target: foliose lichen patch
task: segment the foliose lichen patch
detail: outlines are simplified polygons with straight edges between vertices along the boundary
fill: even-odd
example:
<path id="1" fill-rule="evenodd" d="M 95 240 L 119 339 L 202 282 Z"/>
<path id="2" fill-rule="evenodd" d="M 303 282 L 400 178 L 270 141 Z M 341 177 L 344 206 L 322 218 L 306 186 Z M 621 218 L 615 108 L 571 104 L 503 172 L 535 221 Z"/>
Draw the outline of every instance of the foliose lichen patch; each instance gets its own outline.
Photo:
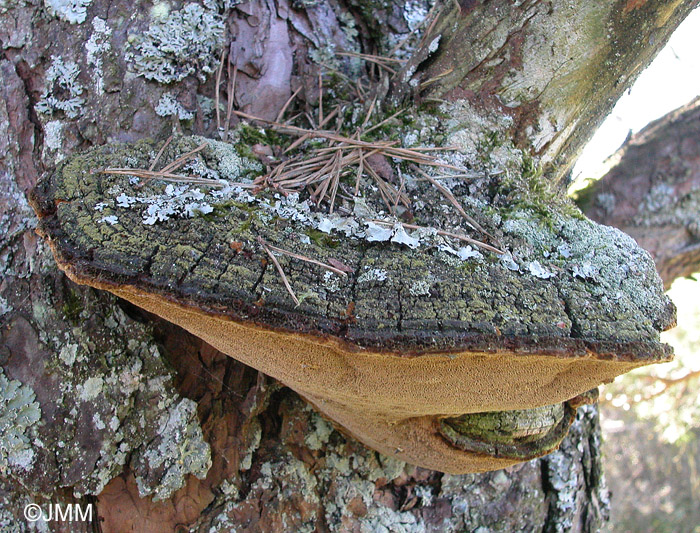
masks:
<path id="1" fill-rule="evenodd" d="M 30 309 L 33 326 L 19 316 L 7 314 L 8 327 L 2 340 L 12 346 L 30 346 L 28 355 L 17 349 L 14 357 L 38 358 L 30 366 L 36 380 L 42 383 L 42 399 L 36 399 L 30 388 L 0 374 L 0 388 L 6 397 L 0 421 L 0 448 L 10 452 L 3 456 L 4 473 L 19 481 L 32 492 L 49 494 L 58 487 L 71 487 L 75 497 L 98 493 L 129 464 L 142 493 L 165 499 L 182 485 L 187 475 L 205 476 L 210 464 L 209 446 L 204 440 L 194 404 L 178 396 L 173 385 L 172 370 L 166 367 L 156 344 L 144 326 L 132 320 L 105 294 L 98 296 L 80 287 L 72 287 L 59 294 L 53 286 L 37 284 Z M 39 276 L 56 276 L 56 266 L 46 245 L 40 242 L 33 258 L 33 273 Z"/>
<path id="2" fill-rule="evenodd" d="M 552 533 L 562 533 L 571 529 L 581 508 L 586 503 L 581 501 L 581 491 L 584 486 L 594 486 L 598 488 L 588 496 L 593 504 L 589 506 L 592 512 L 591 521 L 600 523 L 607 521 L 610 502 L 610 495 L 600 469 L 600 457 L 590 456 L 591 452 L 601 449 L 591 444 L 580 443 L 583 424 L 597 424 L 597 409 L 593 406 L 582 406 L 577 413 L 577 422 L 572 427 L 572 435 L 563 444 L 561 448 L 543 459 L 546 472 L 546 484 L 550 490 L 549 507 L 549 515 L 552 519 L 547 530 Z M 586 456 L 584 462 L 579 459 L 582 449 Z M 591 438 L 596 439 L 599 433 L 593 432 Z"/>
<path id="3" fill-rule="evenodd" d="M 145 33 L 130 36 L 130 50 L 126 56 L 136 74 L 163 84 L 169 84 L 182 80 L 189 75 L 195 75 L 202 80 L 216 69 L 218 58 L 218 52 L 223 43 L 224 25 L 223 20 L 217 12 L 206 5 L 201 5 L 193 2 L 185 5 L 181 10 L 163 12 L 163 18 L 154 18 Z"/>
<path id="4" fill-rule="evenodd" d="M 36 110 L 41 114 L 50 115 L 61 111 L 67 118 L 77 118 L 85 101 L 83 95 L 84 87 L 78 79 L 80 72 L 78 65 L 73 61 L 64 59 L 60 56 L 54 55 L 50 66 L 46 73 L 45 86 L 41 97 L 35 106 Z"/>
<path id="5" fill-rule="evenodd" d="M 93 67 L 92 78 L 96 93 L 100 95 L 104 94 L 104 74 L 103 65 L 105 56 L 112 48 L 111 44 L 112 28 L 110 28 L 105 20 L 99 17 L 94 17 L 91 22 L 93 27 L 93 32 L 88 40 L 85 44 L 86 56 L 86 60 L 88 65 Z"/>
<path id="6" fill-rule="evenodd" d="M 176 116 L 179 120 L 186 121 L 192 120 L 194 117 L 194 113 L 185 109 L 175 98 L 171 93 L 166 92 L 161 97 L 155 109 L 156 114 L 163 117 L 170 116 Z"/>
<path id="7" fill-rule="evenodd" d="M 203 440 L 202 431 L 196 415 L 196 403 L 188 399 L 182 399 L 169 405 L 162 406 L 166 409 L 158 419 L 157 437 L 139 457 L 136 468 L 139 469 L 138 462 L 146 460 L 148 476 L 137 475 L 136 480 L 141 498 L 153 494 L 153 501 L 165 500 L 185 484 L 185 479 L 188 474 L 192 474 L 201 479 L 205 477 L 212 464 L 209 445 Z"/>
<path id="8" fill-rule="evenodd" d="M 41 418 L 41 410 L 39 403 L 35 401 L 35 394 L 31 387 L 24 385 L 17 380 L 9 380 L 0 368 L 0 471 L 4 477 L 13 472 L 21 474 L 29 470 L 35 460 L 35 453 L 32 447 L 32 441 L 36 436 L 34 428 Z"/>
<path id="9" fill-rule="evenodd" d="M 91 0 L 44 0 L 44 4 L 47 10 L 50 14 L 54 15 L 60 19 L 73 24 L 79 24 L 85 21 L 87 16 L 87 9 L 93 1 Z"/>

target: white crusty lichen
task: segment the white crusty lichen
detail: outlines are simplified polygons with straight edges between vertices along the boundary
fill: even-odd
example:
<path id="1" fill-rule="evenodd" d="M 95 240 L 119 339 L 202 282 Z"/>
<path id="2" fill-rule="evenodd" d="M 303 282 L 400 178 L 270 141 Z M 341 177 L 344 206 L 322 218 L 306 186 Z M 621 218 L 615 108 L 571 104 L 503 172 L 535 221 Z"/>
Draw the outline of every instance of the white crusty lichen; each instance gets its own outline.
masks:
<path id="1" fill-rule="evenodd" d="M 35 107 L 38 113 L 49 115 L 61 111 L 69 118 L 75 118 L 80 114 L 80 110 L 85 101 L 81 96 L 85 87 L 77 80 L 81 70 L 75 62 L 68 60 L 64 60 L 59 56 L 53 55 L 51 64 L 46 73 L 45 87 L 41 97 Z"/>
<path id="2" fill-rule="evenodd" d="M 8 303 L 6 299 L 1 296 L 0 297 L 0 316 L 1 316 L 10 312 L 13 310 L 13 307 Z"/>
<path id="3" fill-rule="evenodd" d="M 254 418 L 251 422 L 251 429 L 250 434 L 252 435 L 248 445 L 242 455 L 239 467 L 241 471 L 248 471 L 252 466 L 253 458 L 256 451 L 260 445 L 262 437 L 262 429 L 258 419 Z"/>
<path id="4" fill-rule="evenodd" d="M 93 400 L 98 397 L 101 393 L 103 388 L 104 382 L 101 376 L 94 376 L 87 379 L 83 385 L 79 388 L 80 390 L 79 395 L 81 400 L 85 401 L 89 401 Z"/>
<path id="5" fill-rule="evenodd" d="M 102 201 L 95 204 L 93 209 L 106 215 L 98 219 L 98 223 L 114 225 L 118 223 L 118 212 L 123 209 L 139 209 L 144 225 L 153 225 L 177 218 L 190 218 L 211 214 L 216 206 L 231 200 L 248 203 L 254 202 L 255 198 L 239 187 L 231 187 L 231 181 L 240 179 L 243 174 L 251 170 L 261 171 L 260 164 L 239 156 L 233 146 L 227 143 L 199 137 L 192 137 L 195 142 L 208 144 L 205 150 L 209 155 L 207 164 L 198 157 L 184 165 L 181 172 L 187 175 L 218 181 L 219 187 L 202 189 L 186 183 L 166 185 L 162 193 L 130 195 L 120 186 L 111 187 L 107 192 L 112 198 L 108 201 Z M 135 176 L 131 176 L 129 182 L 133 185 L 141 181 Z M 278 201 L 277 207 L 268 206 L 271 210 L 284 208 Z M 139 162 L 135 161 L 129 164 L 138 166 Z"/>
<path id="6" fill-rule="evenodd" d="M 212 169 L 218 172 L 221 179 L 228 180 L 238 180 L 244 172 L 251 170 L 261 172 L 263 168 L 261 164 L 256 160 L 249 159 L 240 157 L 232 144 L 225 142 L 196 136 L 193 138 L 195 142 L 202 143 L 206 142 L 212 154 Z"/>
<path id="7" fill-rule="evenodd" d="M 312 533 L 318 530 L 316 514 L 309 511 L 319 504 L 319 483 L 307 464 L 296 458 L 290 453 L 284 453 L 261 465 L 259 473 L 247 492 L 249 498 L 259 498 L 264 492 L 265 510 L 261 509 L 261 514 L 274 513 L 283 530 L 301 533 Z M 241 522 L 237 519 L 241 509 L 248 505 L 248 501 L 235 501 L 239 495 L 237 488 L 229 486 L 228 491 L 231 497 L 227 498 L 222 510 L 214 517 L 209 531 L 223 531 L 232 532 L 241 531 Z M 299 499 L 310 506 L 302 511 L 295 509 L 289 512 L 287 505 L 289 501 Z"/>
<path id="8" fill-rule="evenodd" d="M 431 285 L 429 281 L 425 280 L 418 280 L 413 282 L 409 288 L 409 293 L 413 296 L 430 296 L 430 287 Z"/>
<path id="9" fill-rule="evenodd" d="M 532 261 L 528 267 L 530 272 L 533 276 L 538 277 L 542 279 L 547 279 L 555 276 L 556 274 L 550 271 L 541 265 L 539 261 Z"/>
<path id="10" fill-rule="evenodd" d="M 56 163 L 60 162 L 65 156 L 61 150 L 63 142 L 63 138 L 64 123 L 59 120 L 51 120 L 44 125 L 44 140 L 42 157 L 45 161 L 49 161 L 53 158 Z"/>
<path id="11" fill-rule="evenodd" d="M 0 371 L 0 473 L 4 476 L 16 469 L 27 470 L 32 466 L 35 455 L 31 445 L 30 434 L 31 428 L 41 419 L 41 411 L 39 403 L 35 401 L 35 393 L 30 387 L 16 380 L 8 380 L 1 368 Z"/>
<path id="12" fill-rule="evenodd" d="M 164 194 L 141 196 L 131 196 L 124 193 L 119 193 L 114 200 L 114 207 L 131 209 L 133 205 L 142 205 L 147 206 L 142 213 L 143 223 L 147 225 L 153 225 L 159 222 L 163 222 L 172 218 L 191 218 L 198 215 L 205 215 L 211 213 L 214 209 L 210 203 L 204 200 L 206 195 L 198 188 L 190 188 L 188 184 L 180 185 L 167 184 Z M 97 221 L 115 226 L 118 222 L 118 217 L 114 215 L 105 215 Z M 95 205 L 95 210 L 102 212 L 107 206 L 103 201 Z"/>
<path id="13" fill-rule="evenodd" d="M 161 415 L 159 422 L 158 433 L 160 441 L 157 446 L 151 445 L 144 455 L 150 469 L 163 472 L 156 485 L 137 475 L 136 480 L 141 498 L 153 493 L 153 501 L 159 501 L 166 499 L 185 484 L 185 477 L 190 473 L 203 480 L 211 466 L 211 451 L 209 445 L 204 441 L 200 424 L 196 414 L 197 404 L 190 399 L 181 399 L 178 403 Z"/>
<path id="14" fill-rule="evenodd" d="M 112 34 L 112 29 L 108 27 L 106 21 L 98 16 L 92 19 L 93 32 L 85 45 L 87 63 L 94 68 L 93 75 L 91 76 L 97 94 L 104 94 L 104 89 L 103 57 L 111 48 L 111 44 L 109 40 Z"/>
<path id="15" fill-rule="evenodd" d="M 388 277 L 388 273 L 386 270 L 379 268 L 370 269 L 367 267 L 365 267 L 365 271 L 358 277 L 357 282 L 360 283 L 367 283 L 372 281 L 376 281 L 380 282 L 385 281 Z"/>
<path id="16" fill-rule="evenodd" d="M 412 249 L 436 248 L 440 252 L 455 259 L 454 267 L 466 262 L 484 262 L 484 254 L 470 246 L 450 246 L 451 238 L 441 234 L 436 227 L 419 227 L 403 223 L 394 216 L 386 213 L 366 198 L 356 196 L 352 198 L 352 209 L 344 215 L 314 209 L 314 203 L 309 197 L 301 202 L 299 193 L 251 194 L 252 178 L 263 171 L 261 163 L 239 154 L 241 131 L 233 129 L 231 143 L 196 136 L 190 137 L 191 141 L 181 147 L 182 150 L 204 144 L 205 148 L 178 173 L 214 181 L 200 187 L 185 183 L 169 184 L 158 194 L 135 194 L 131 187 L 117 184 L 106 190 L 109 199 L 95 203 L 93 209 L 105 215 L 96 221 L 104 225 L 118 223 L 117 215 L 121 209 L 138 209 L 141 213 L 144 225 L 153 225 L 179 218 L 191 218 L 211 213 L 218 208 L 225 209 L 232 204 L 245 204 L 255 207 L 255 217 L 261 221 L 281 218 L 301 226 L 297 236 L 304 244 L 310 244 L 307 228 L 329 234 L 342 234 L 346 237 L 373 242 L 385 242 Z M 145 163 L 137 160 L 126 162 L 125 166 L 139 168 Z M 447 227 L 451 231 L 462 232 L 466 229 L 458 223 Z M 416 185 L 410 176 L 405 174 L 406 182 L 411 189 Z M 140 178 L 132 176 L 128 179 L 131 185 L 139 184 Z M 444 180 L 444 187 L 454 186 L 449 180 Z M 332 292 L 334 281 L 329 278 L 329 288 Z"/>
<path id="17" fill-rule="evenodd" d="M 195 3 L 188 3 L 182 10 L 169 12 L 166 17 L 154 19 L 145 33 L 130 37 L 131 51 L 126 55 L 137 75 L 165 84 L 180 81 L 189 75 L 195 74 L 202 80 L 216 69 L 218 62 L 218 51 L 222 45 L 225 24 L 216 11 Z"/>
<path id="18" fill-rule="evenodd" d="M 311 413 L 310 421 L 313 427 L 305 436 L 305 443 L 308 448 L 312 450 L 321 450 L 328 442 L 334 430 L 331 424 L 329 423 L 309 406 L 307 404 L 306 409 Z"/>
<path id="19" fill-rule="evenodd" d="M 449 134 L 445 144 L 459 148 L 459 152 L 455 152 L 450 156 L 444 158 L 450 163 L 462 166 L 474 166 L 491 173 L 511 172 L 516 175 L 520 173 L 523 162 L 523 156 L 522 151 L 514 146 L 512 140 L 500 136 L 499 132 L 508 131 L 512 124 L 512 117 L 493 113 L 485 113 L 477 109 L 466 100 L 458 100 L 454 102 L 441 104 L 440 111 L 450 117 L 446 124 Z"/>
<path id="20" fill-rule="evenodd" d="M 79 347 L 79 345 L 75 343 L 67 343 L 61 347 L 58 355 L 60 360 L 68 367 L 72 367 L 75 362 L 76 361 Z"/>
<path id="21" fill-rule="evenodd" d="M 359 529 L 361 533 L 390 532 L 415 533 L 424 533 L 428 530 L 422 518 L 419 518 L 414 514 L 407 511 L 403 512 L 394 510 L 388 507 L 382 506 L 372 506 L 366 515 L 359 520 Z"/>
<path id="22" fill-rule="evenodd" d="M 79 24 L 85 22 L 87 15 L 87 8 L 92 2 L 92 0 L 44 0 L 44 4 L 48 12 L 62 20 L 63 20 L 72 24 Z"/>
<path id="23" fill-rule="evenodd" d="M 377 489 L 392 481 L 405 473 L 406 464 L 400 460 L 372 452 L 354 454 L 350 456 L 340 448 L 328 446 L 326 450 L 326 465 L 316 474 L 325 482 L 332 480 L 333 490 L 325 498 L 325 516 L 327 524 L 333 524 L 330 531 L 341 531 L 343 523 L 349 519 L 357 523 L 361 531 L 425 531 L 421 521 L 409 512 L 398 512 L 376 501 Z M 350 508 L 351 502 L 360 500 L 369 511 L 364 516 L 358 517 Z"/>
<path id="24" fill-rule="evenodd" d="M 186 121 L 192 120 L 194 117 L 194 113 L 185 109 L 170 92 L 165 92 L 161 97 L 155 109 L 156 114 L 163 117 L 172 116 L 176 116 L 179 120 Z"/>
<path id="25" fill-rule="evenodd" d="M 532 223 L 538 220 L 531 210 L 514 210 L 502 226 L 506 238 L 512 239 L 511 259 L 524 266 L 529 274 L 544 279 L 556 276 L 558 289 L 562 298 L 573 308 L 580 309 L 577 319 L 582 335 L 614 335 L 618 338 L 637 338 L 640 334 L 654 338 L 659 334 L 654 321 L 666 316 L 669 301 L 663 294 L 651 256 L 637 245 L 633 239 L 617 229 L 596 224 L 586 219 L 566 216 L 552 212 L 549 216 L 549 226 Z M 500 261 L 508 261 L 505 253 Z"/>
<path id="26" fill-rule="evenodd" d="M 62 147 L 63 131 L 63 123 L 57 120 L 55 121 L 51 121 L 45 124 L 44 129 L 44 145 L 49 149 L 54 150 L 58 150 Z"/>

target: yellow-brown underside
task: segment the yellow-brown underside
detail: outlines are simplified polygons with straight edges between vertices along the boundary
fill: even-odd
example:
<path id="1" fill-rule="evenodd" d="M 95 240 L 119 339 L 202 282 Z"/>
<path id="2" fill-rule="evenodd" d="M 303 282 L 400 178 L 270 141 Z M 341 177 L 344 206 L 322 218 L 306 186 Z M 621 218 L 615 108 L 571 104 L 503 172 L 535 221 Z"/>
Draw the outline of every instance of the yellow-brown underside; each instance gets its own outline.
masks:
<path id="1" fill-rule="evenodd" d="M 131 286 L 104 285 L 93 279 L 81 279 L 66 268 L 67 273 L 74 281 L 107 290 L 182 327 L 224 353 L 280 381 L 297 392 L 353 436 L 375 450 L 424 467 L 451 473 L 480 472 L 503 468 L 520 461 L 467 453 L 452 446 L 439 434 L 438 418 L 476 412 L 526 409 L 565 401 L 650 361 L 625 361 L 598 358 L 595 353 L 574 357 L 558 357 L 550 355 L 466 352 L 408 357 L 366 350 L 348 351 L 337 339 L 321 339 L 306 335 L 269 330 L 256 325 L 238 323 L 227 317 L 214 315 L 139 290 Z"/>

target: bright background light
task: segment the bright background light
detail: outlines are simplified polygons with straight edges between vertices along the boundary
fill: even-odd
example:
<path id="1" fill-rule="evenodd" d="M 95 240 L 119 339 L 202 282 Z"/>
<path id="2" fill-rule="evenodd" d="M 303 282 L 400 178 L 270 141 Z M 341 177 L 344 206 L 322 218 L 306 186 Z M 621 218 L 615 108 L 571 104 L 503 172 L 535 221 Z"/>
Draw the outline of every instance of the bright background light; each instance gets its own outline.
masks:
<path id="1" fill-rule="evenodd" d="M 678 278 L 668 293 L 678 308 L 678 327 L 661 335 L 661 340 L 673 346 L 676 357 L 674 362 L 638 369 L 601 388 L 601 424 L 606 444 L 603 449 L 604 469 L 612 491 L 611 522 L 604 527 L 605 533 L 675 533 L 679 531 L 700 533 L 700 393 L 700 282 Z M 681 25 L 658 56 L 624 95 L 584 150 L 573 171 L 575 181 L 569 190 L 581 189 L 586 180 L 602 177 L 611 163 L 604 161 L 617 150 L 631 132 L 636 133 L 649 123 L 688 103 L 700 94 L 700 9 L 696 9 Z"/>
<path id="2" fill-rule="evenodd" d="M 687 103 L 700 94 L 700 9 L 695 9 L 676 30 L 665 47 L 650 65 L 638 78 L 633 87 L 624 94 L 584 150 L 572 172 L 576 182 L 588 178 L 596 178 L 602 175 L 603 161 L 620 147 L 630 131 L 637 132 L 650 122 Z"/>

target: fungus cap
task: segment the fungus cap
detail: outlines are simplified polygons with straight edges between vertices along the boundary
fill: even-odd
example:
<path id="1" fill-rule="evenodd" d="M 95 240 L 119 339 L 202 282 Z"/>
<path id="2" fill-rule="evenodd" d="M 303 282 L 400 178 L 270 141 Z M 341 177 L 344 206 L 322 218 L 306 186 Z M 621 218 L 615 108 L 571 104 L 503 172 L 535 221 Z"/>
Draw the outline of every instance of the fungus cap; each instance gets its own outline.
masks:
<path id="1" fill-rule="evenodd" d="M 67 160 L 33 192 L 33 205 L 40 218 L 39 230 L 49 241 L 59 266 L 76 282 L 107 290 L 192 332 L 221 351 L 277 379 L 293 389 L 352 436 L 376 450 L 420 466 L 451 473 L 478 472 L 500 468 L 550 452 L 564 436 L 583 393 L 638 366 L 670 359 L 669 349 L 658 342 L 658 330 L 673 324 L 673 307 L 663 295 L 650 259 L 630 275 L 659 284 L 657 300 L 634 303 L 634 293 L 601 304 L 589 282 L 570 274 L 551 281 L 511 270 L 498 261 L 484 261 L 471 268 L 454 267 L 440 252 L 316 233 L 295 216 L 271 218 L 276 199 L 246 203 L 228 197 L 221 200 L 213 217 L 171 218 L 144 225 L 144 213 L 132 208 L 162 194 L 163 184 L 152 183 L 135 191 L 128 177 L 97 174 L 94 170 L 138 164 L 145 169 L 157 148 L 148 140 L 129 146 L 117 145 L 95 149 Z M 297 293 L 310 295 L 295 306 L 256 240 L 260 235 L 268 242 L 326 262 L 340 259 L 350 272 L 330 285 L 323 269 L 308 263 L 285 261 L 285 269 Z M 204 166 L 221 171 L 223 157 L 234 158 L 217 144 L 200 152 Z M 175 142 L 165 157 L 173 159 L 201 141 L 184 137 Z M 429 292 L 412 290 L 429 272 L 432 282 Z"/>

